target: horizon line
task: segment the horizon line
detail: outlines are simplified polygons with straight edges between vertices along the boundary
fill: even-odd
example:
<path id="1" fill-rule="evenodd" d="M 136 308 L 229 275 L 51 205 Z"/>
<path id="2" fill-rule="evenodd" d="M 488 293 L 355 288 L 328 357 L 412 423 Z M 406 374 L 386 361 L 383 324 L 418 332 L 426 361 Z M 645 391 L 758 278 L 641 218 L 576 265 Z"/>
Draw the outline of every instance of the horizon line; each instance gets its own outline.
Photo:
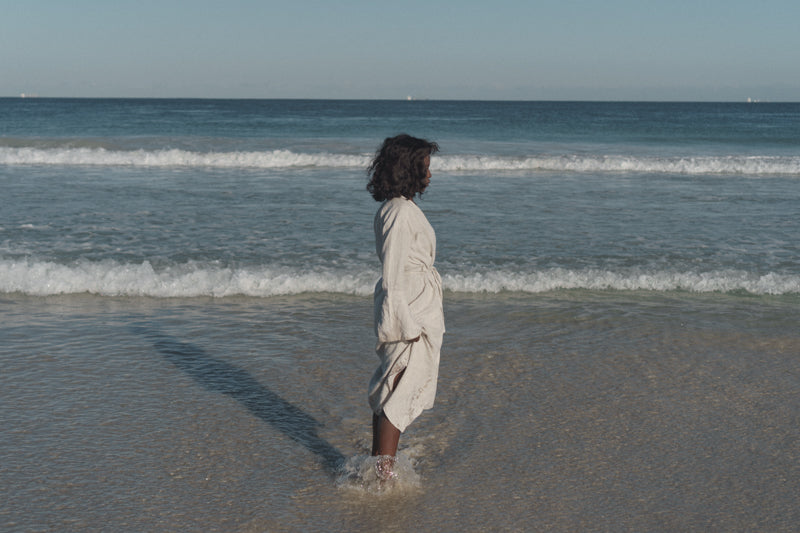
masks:
<path id="1" fill-rule="evenodd" d="M 400 97 L 395 98 L 375 97 L 346 98 L 340 97 L 335 98 L 313 97 L 218 97 L 196 96 L 56 96 L 22 93 L 17 95 L 0 95 L 0 99 L 7 100 L 143 100 L 200 100 L 241 101 L 339 101 L 424 102 L 511 102 L 574 103 L 736 103 L 759 104 L 767 103 L 782 104 L 791 104 L 800 103 L 800 100 L 780 100 L 758 99 L 750 97 L 742 99 L 594 99 L 589 98 L 585 99 L 568 98 L 562 99 L 547 98 L 535 99 L 513 98 L 503 99 L 485 98 L 458 98 L 454 97 L 446 98 Z"/>

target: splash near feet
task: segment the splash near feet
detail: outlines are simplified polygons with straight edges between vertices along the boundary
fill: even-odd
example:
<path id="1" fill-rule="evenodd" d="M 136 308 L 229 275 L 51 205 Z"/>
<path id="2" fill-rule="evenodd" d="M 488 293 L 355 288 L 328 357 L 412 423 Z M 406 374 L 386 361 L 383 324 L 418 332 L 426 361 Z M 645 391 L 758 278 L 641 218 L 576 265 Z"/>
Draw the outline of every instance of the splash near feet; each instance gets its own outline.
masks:
<path id="1" fill-rule="evenodd" d="M 415 471 L 413 460 L 403 452 L 399 452 L 396 457 L 382 456 L 357 455 L 348 459 L 342 467 L 341 472 L 336 482 L 338 488 L 361 491 L 371 494 L 380 494 L 400 492 L 419 489 L 421 485 L 419 474 Z"/>

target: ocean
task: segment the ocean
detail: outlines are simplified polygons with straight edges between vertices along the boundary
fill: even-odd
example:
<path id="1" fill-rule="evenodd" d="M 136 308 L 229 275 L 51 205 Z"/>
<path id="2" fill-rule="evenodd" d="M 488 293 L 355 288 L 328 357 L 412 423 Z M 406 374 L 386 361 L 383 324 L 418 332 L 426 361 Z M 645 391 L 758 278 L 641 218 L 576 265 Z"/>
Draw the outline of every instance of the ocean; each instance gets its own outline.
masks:
<path id="1" fill-rule="evenodd" d="M 720 103 L 86 99 L 0 98 L 0 329 L 0 529 L 7 531 L 420 531 L 796 531 L 800 510 L 800 103 Z M 366 167 L 383 138 L 403 132 L 437 141 L 442 150 L 432 158 L 432 184 L 418 202 L 438 234 L 437 266 L 445 285 L 445 334 L 436 406 L 414 422 L 400 440 L 401 475 L 392 486 L 378 486 L 368 475 L 372 423 L 365 390 L 375 365 L 371 292 L 380 271 L 371 227 L 378 205 L 366 191 Z"/>

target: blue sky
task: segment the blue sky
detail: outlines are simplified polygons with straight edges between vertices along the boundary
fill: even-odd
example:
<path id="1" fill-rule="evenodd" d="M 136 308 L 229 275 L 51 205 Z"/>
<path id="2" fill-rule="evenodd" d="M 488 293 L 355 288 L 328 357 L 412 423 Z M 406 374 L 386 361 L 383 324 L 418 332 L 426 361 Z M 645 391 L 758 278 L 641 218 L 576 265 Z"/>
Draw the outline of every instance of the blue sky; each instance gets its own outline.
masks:
<path id="1" fill-rule="evenodd" d="M 4 1 L 0 18 L 0 97 L 25 93 L 46 96 L 108 97 L 319 98 L 431 98 L 440 99 L 745 100 L 800 101 L 800 3 L 796 0 L 658 0 L 608 0 L 601 2 L 570 0 L 353 1 L 161 0 L 114 1 L 84 0 Z"/>

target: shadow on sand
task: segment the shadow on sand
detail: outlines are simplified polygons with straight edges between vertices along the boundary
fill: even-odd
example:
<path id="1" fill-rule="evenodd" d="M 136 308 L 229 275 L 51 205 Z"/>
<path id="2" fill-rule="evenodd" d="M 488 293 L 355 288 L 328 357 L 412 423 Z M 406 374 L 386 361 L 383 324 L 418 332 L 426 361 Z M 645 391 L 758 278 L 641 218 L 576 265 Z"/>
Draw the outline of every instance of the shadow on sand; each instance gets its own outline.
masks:
<path id="1" fill-rule="evenodd" d="M 317 428 L 321 424 L 312 417 L 261 384 L 246 371 L 232 364 L 212 357 L 196 345 L 179 341 L 147 326 L 138 325 L 131 328 L 134 332 L 145 337 L 151 342 L 158 353 L 209 391 L 227 395 L 238 401 L 253 414 L 308 450 L 316 454 L 321 462 L 330 473 L 334 474 L 344 460 L 344 456 L 328 442 L 317 434 Z"/>

